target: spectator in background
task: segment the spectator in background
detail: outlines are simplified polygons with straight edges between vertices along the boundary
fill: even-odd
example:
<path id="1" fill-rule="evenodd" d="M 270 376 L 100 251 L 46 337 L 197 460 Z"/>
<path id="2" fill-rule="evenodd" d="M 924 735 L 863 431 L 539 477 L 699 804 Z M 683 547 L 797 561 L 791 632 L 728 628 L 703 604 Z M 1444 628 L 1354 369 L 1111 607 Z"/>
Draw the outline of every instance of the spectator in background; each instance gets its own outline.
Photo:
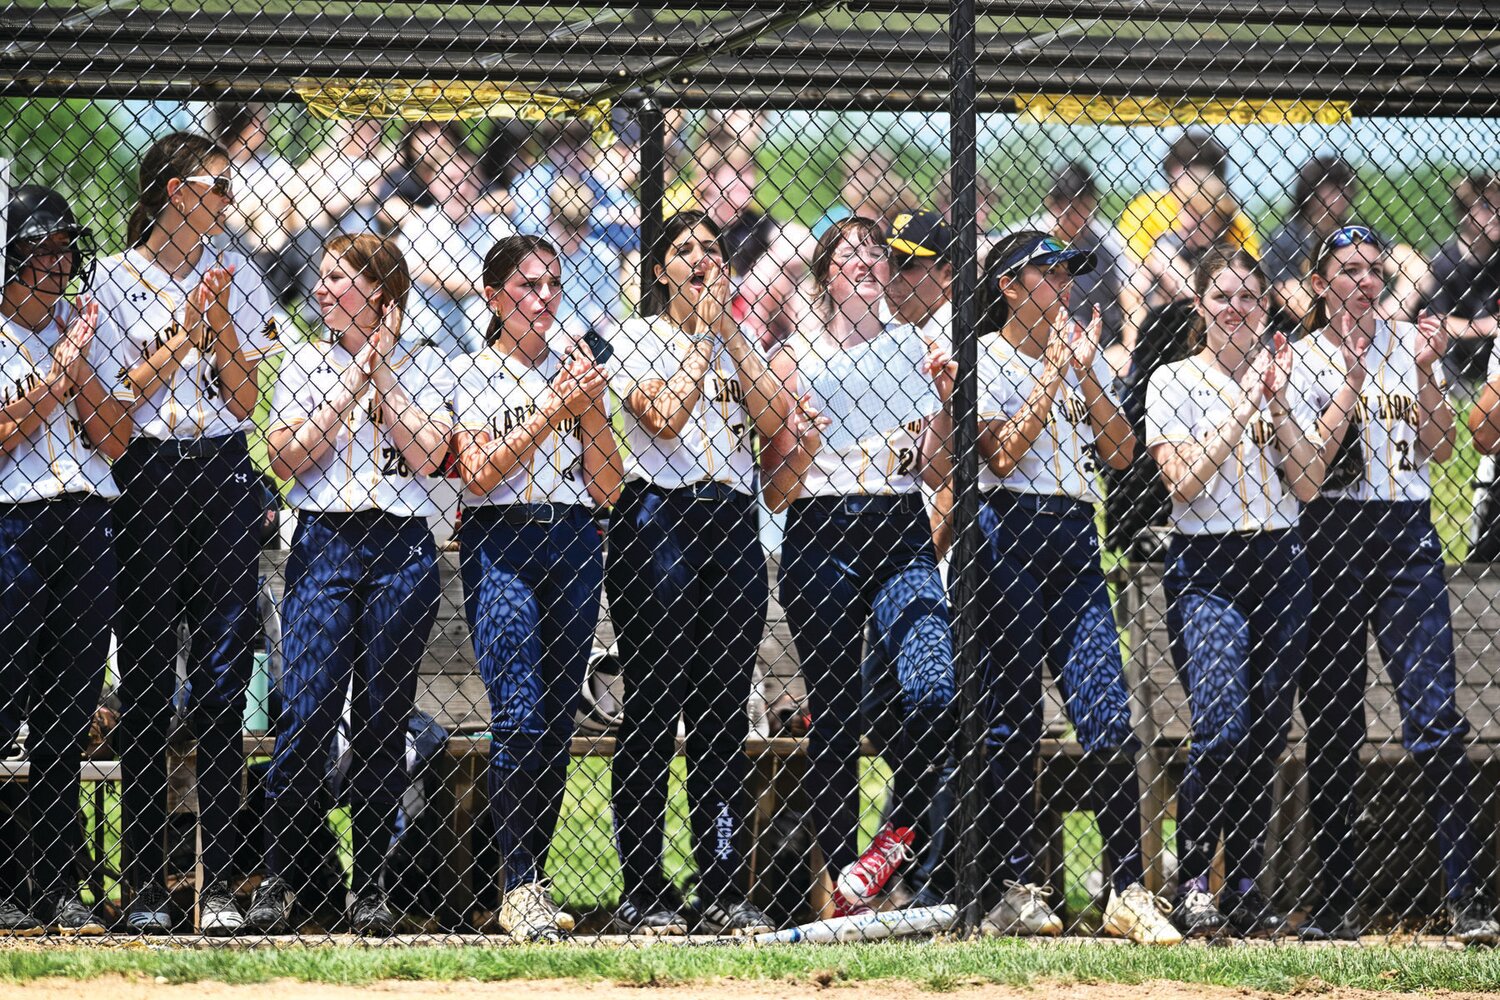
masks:
<path id="1" fill-rule="evenodd" d="M 589 188 L 600 215 L 593 220 L 596 231 L 617 251 L 628 252 L 639 248 L 637 227 L 620 223 L 618 216 L 620 207 L 628 215 L 630 194 L 619 186 L 618 162 L 602 163 L 592 127 L 583 121 L 573 120 L 552 131 L 540 159 L 517 176 L 510 192 L 509 212 L 517 232 L 528 235 L 547 234 L 553 186 L 559 178 L 581 182 Z M 600 177 L 612 173 L 614 183 L 606 185 Z M 622 120 L 621 125 L 627 139 L 633 138 Z"/>
<path id="2" fill-rule="evenodd" d="M 1135 314 L 1128 324 L 1132 330 L 1138 330 L 1148 314 L 1191 296 L 1189 278 L 1199 261 L 1214 247 L 1234 248 L 1232 229 L 1240 211 L 1223 181 L 1209 174 L 1193 185 L 1179 185 L 1176 213 L 1169 228 L 1155 240 L 1132 275 L 1130 303 Z"/>
<path id="3" fill-rule="evenodd" d="M 1112 227 L 1098 217 L 1098 193 L 1091 171 L 1083 163 L 1071 162 L 1056 174 L 1043 202 L 1042 210 L 1016 229 L 1047 232 L 1075 249 L 1092 255 L 1096 263 L 1092 272 L 1074 276 L 1068 306 L 1071 319 L 1087 328 L 1097 306 L 1102 322 L 1102 349 L 1114 372 L 1122 372 L 1128 363 L 1133 342 L 1124 340 L 1124 314 L 1121 297 L 1130 287 L 1129 277 L 1132 267 Z"/>
<path id="4" fill-rule="evenodd" d="M 575 341 L 590 329 L 607 336 L 622 317 L 620 289 L 621 265 L 619 254 L 593 231 L 591 219 L 597 207 L 591 189 L 579 180 L 560 178 L 554 183 L 550 199 L 549 241 L 557 248 L 562 273 L 561 298 L 556 319 L 555 349 L 563 350 L 562 343 Z"/>
<path id="5" fill-rule="evenodd" d="M 292 276 L 289 294 L 309 322 L 316 322 L 320 314 L 311 299 L 325 240 L 333 234 L 366 232 L 376 228 L 380 182 L 395 166 L 394 150 L 384 142 L 384 123 L 373 118 L 336 121 L 325 142 L 315 149 L 299 168 L 292 186 L 293 212 L 288 228 L 292 235 L 282 264 Z"/>
<path id="6" fill-rule="evenodd" d="M 1309 161 L 1300 168 L 1293 190 L 1290 216 L 1272 237 L 1261 264 L 1284 311 L 1296 320 L 1305 316 L 1313 304 L 1305 281 L 1309 263 L 1323 241 L 1351 219 L 1358 193 L 1358 178 L 1353 168 L 1339 156 L 1325 153 Z"/>
<path id="7" fill-rule="evenodd" d="M 1163 161 L 1163 173 L 1167 190 L 1142 193 L 1128 205 L 1118 225 L 1120 238 L 1136 259 L 1144 261 L 1161 237 L 1173 229 L 1187 200 L 1212 177 L 1227 187 L 1228 151 L 1207 132 L 1192 130 L 1183 133 L 1170 147 Z M 1257 258 L 1260 253 L 1259 242 L 1249 219 L 1237 212 L 1228 226 L 1227 237 L 1232 247 L 1245 249 Z"/>
<path id="8" fill-rule="evenodd" d="M 449 356 L 474 353 L 482 348 L 490 313 L 481 286 L 484 254 L 496 240 L 515 233 L 506 217 L 486 212 L 481 204 L 485 185 L 475 154 L 460 148 L 434 174 L 429 185 L 434 204 L 416 210 L 407 226 L 409 246 L 406 256 L 412 269 L 415 292 L 403 338 L 433 346 Z"/>
<path id="9" fill-rule="evenodd" d="M 403 229 L 413 209 L 432 207 L 434 203 L 432 184 L 438 172 L 459 151 L 467 148 L 467 134 L 465 128 L 457 122 L 426 121 L 409 124 L 397 144 L 397 166 L 383 179 L 381 195 L 381 220 L 387 230 L 396 231 Z"/>
<path id="10" fill-rule="evenodd" d="M 804 316 L 809 298 L 800 288 L 808 275 L 809 236 L 806 229 L 795 223 L 779 224 L 755 206 L 755 194 L 760 178 L 753 156 L 747 148 L 724 135 L 713 136 L 700 148 L 698 178 L 694 188 L 697 205 L 722 232 L 722 243 L 726 247 L 734 297 L 731 303 L 731 315 L 764 349 L 789 337 Z"/>
<path id="11" fill-rule="evenodd" d="M 1476 174 L 1461 179 L 1454 188 L 1453 203 L 1457 227 L 1453 238 L 1438 248 L 1419 294 L 1419 308 L 1442 317 L 1450 342 L 1447 363 L 1452 376 L 1471 386 L 1483 380 L 1497 330 L 1497 301 L 1500 297 L 1500 175 Z"/>
<path id="12" fill-rule="evenodd" d="M 898 173 L 895 159 L 886 153 L 854 146 L 848 149 L 841 158 L 841 173 L 843 180 L 839 202 L 830 208 L 812 228 L 812 236 L 819 238 L 832 225 L 844 219 L 856 216 L 875 219 L 889 226 L 897 216 L 917 211 L 919 206 L 909 192 L 907 179 Z"/>
<path id="13" fill-rule="evenodd" d="M 298 172 L 291 163 L 267 149 L 267 116 L 263 105 L 223 102 L 211 106 L 211 135 L 227 150 L 234 179 L 234 199 L 225 212 L 223 233 L 218 237 L 224 248 L 242 254 L 257 267 L 278 299 L 286 297 L 292 277 L 279 267 L 280 258 L 291 238 L 292 201 L 288 193 Z"/>

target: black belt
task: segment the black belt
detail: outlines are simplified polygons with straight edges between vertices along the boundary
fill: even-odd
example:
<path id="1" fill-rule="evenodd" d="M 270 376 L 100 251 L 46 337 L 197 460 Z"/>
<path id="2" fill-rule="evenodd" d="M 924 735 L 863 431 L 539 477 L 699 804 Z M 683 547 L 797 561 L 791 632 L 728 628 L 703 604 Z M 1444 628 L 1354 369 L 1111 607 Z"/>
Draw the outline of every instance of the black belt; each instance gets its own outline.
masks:
<path id="1" fill-rule="evenodd" d="M 590 518 L 593 510 L 586 505 L 543 502 L 539 503 L 525 503 L 491 504 L 466 508 L 462 517 L 478 522 L 491 522 L 517 526 L 563 522 L 575 517 Z"/>
<path id="2" fill-rule="evenodd" d="M 641 488 L 649 492 L 655 492 L 669 498 L 679 498 L 697 501 L 729 501 L 746 495 L 728 483 L 712 480 L 704 480 L 680 487 L 672 488 L 663 487 L 648 483 L 641 483 Z"/>
<path id="3" fill-rule="evenodd" d="M 1002 488 L 983 491 L 984 502 L 1000 507 L 1014 507 L 1037 514 L 1061 518 L 1078 517 L 1091 520 L 1096 516 L 1093 502 L 1068 496 L 1033 494 Z"/>
<path id="4" fill-rule="evenodd" d="M 130 446 L 158 455 L 182 459 L 204 459 L 214 457 L 231 448 L 246 449 L 246 438 L 243 431 L 224 436 L 181 439 L 160 439 L 141 437 L 131 441 Z"/>
<path id="5" fill-rule="evenodd" d="M 366 527 L 379 524 L 385 524 L 395 527 L 402 526 L 409 522 L 420 521 L 425 525 L 427 521 L 425 517 L 414 515 L 401 514 L 378 508 L 356 511 L 321 511 L 299 510 L 298 515 L 314 521 L 324 522 L 336 529 L 342 527 Z"/>
<path id="6" fill-rule="evenodd" d="M 902 493 L 898 494 L 860 494 L 807 496 L 799 498 L 791 503 L 791 510 L 799 516 L 814 514 L 881 515 L 895 513 L 916 513 L 925 516 L 925 505 L 919 493 Z"/>

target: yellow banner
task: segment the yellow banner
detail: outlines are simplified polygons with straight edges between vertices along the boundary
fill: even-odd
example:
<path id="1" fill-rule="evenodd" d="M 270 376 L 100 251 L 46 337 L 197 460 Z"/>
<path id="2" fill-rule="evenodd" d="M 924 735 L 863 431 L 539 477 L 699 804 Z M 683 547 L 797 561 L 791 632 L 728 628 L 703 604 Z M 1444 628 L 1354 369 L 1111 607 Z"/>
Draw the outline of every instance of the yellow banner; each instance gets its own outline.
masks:
<path id="1" fill-rule="evenodd" d="M 1333 125 L 1350 123 L 1353 119 L 1349 102 L 1331 101 L 1215 99 L 1207 100 L 1178 100 L 1087 97 L 1060 95 L 1023 94 L 1016 97 L 1019 115 L 1041 123 L 1075 125 L 1112 125 L 1153 127 L 1202 124 Z"/>
<path id="2" fill-rule="evenodd" d="M 443 82 L 407 80 L 305 79 L 297 81 L 295 89 L 315 116 L 332 119 L 357 118 L 401 119 L 407 121 L 443 121 L 497 118 L 539 122 L 550 119 L 577 118 L 591 124 L 597 142 L 602 146 L 614 143 L 610 120 L 611 105 L 608 100 L 589 104 L 561 97 L 487 83 Z"/>

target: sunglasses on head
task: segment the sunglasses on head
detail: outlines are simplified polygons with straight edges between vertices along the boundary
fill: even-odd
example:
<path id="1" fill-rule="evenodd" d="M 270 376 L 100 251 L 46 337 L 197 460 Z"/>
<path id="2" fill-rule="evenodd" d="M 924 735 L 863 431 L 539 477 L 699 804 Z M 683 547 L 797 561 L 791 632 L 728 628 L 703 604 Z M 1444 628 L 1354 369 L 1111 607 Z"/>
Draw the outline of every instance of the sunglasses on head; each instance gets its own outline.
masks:
<path id="1" fill-rule="evenodd" d="M 1015 261 L 1001 273 L 1007 276 L 1013 276 L 1021 271 L 1026 266 L 1042 258 L 1057 254 L 1066 253 L 1070 249 L 1067 244 L 1054 237 L 1048 237 L 1039 241 L 1020 259 Z"/>
<path id="2" fill-rule="evenodd" d="M 1379 248 L 1383 248 L 1383 243 L 1373 230 L 1368 227 L 1360 225 L 1343 226 L 1329 236 L 1325 242 L 1326 246 L 1331 249 L 1339 249 L 1362 244 L 1368 244 Z"/>
<path id="3" fill-rule="evenodd" d="M 219 175 L 205 175 L 186 176 L 185 181 L 208 185 L 213 193 L 224 198 L 233 198 L 231 177 L 227 174 Z"/>

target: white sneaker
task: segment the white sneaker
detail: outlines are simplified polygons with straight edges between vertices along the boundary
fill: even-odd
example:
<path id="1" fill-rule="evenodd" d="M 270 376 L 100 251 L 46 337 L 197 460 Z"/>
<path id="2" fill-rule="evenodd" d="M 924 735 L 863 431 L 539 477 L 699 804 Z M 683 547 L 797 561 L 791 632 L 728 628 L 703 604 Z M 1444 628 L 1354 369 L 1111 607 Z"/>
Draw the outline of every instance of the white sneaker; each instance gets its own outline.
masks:
<path id="1" fill-rule="evenodd" d="M 209 883 L 202 891 L 199 902 L 200 918 L 200 933 L 212 936 L 228 936 L 240 933 L 245 928 L 245 921 L 226 882 Z"/>
<path id="2" fill-rule="evenodd" d="M 1009 881 L 1003 899 L 987 915 L 981 925 L 981 932 L 990 935 L 1019 936 L 1059 936 L 1063 930 L 1063 921 L 1046 900 L 1054 891 L 1049 887 Z"/>
<path id="3" fill-rule="evenodd" d="M 1107 934 L 1128 939 L 1139 944 L 1174 945 L 1181 943 L 1182 935 L 1167 917 L 1171 911 L 1171 902 L 1152 893 L 1142 884 L 1134 883 L 1122 891 L 1113 889 L 1106 905 L 1103 928 Z"/>
<path id="4" fill-rule="evenodd" d="M 539 942 L 561 940 L 566 933 L 572 931 L 575 925 L 574 917 L 559 907 L 550 897 L 547 886 L 542 881 L 518 886 L 505 892 L 498 918 L 501 929 L 517 940 Z"/>

